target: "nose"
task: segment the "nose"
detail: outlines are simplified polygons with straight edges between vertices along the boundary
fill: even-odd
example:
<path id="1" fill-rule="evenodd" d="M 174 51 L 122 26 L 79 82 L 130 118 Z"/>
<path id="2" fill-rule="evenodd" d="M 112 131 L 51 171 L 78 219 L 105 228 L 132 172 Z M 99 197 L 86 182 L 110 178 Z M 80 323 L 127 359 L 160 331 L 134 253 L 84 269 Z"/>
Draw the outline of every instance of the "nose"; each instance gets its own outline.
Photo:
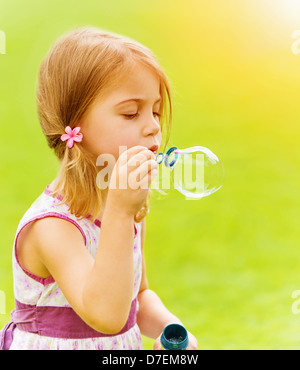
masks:
<path id="1" fill-rule="evenodd" d="M 144 136 L 153 135 L 157 135 L 161 130 L 160 121 L 159 123 L 158 118 L 153 117 L 153 114 L 152 117 L 145 118 L 147 119 L 143 128 L 143 132 Z"/>

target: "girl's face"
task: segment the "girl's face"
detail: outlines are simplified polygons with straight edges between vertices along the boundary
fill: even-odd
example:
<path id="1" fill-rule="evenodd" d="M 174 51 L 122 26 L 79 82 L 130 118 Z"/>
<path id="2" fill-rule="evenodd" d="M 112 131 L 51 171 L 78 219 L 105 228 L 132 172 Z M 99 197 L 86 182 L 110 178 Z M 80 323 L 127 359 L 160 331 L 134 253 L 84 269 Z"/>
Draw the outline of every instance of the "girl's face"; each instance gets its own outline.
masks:
<path id="1" fill-rule="evenodd" d="M 117 88 L 100 101 L 95 103 L 91 109 L 83 119 L 81 125 L 81 130 L 85 147 L 97 158 L 101 154 L 113 154 L 116 160 L 119 158 L 119 146 L 126 146 L 128 149 L 134 146 L 140 145 L 149 148 L 156 144 L 160 147 L 162 138 L 158 112 L 160 107 L 160 80 L 151 70 L 138 64 L 135 69 L 120 80 Z"/>

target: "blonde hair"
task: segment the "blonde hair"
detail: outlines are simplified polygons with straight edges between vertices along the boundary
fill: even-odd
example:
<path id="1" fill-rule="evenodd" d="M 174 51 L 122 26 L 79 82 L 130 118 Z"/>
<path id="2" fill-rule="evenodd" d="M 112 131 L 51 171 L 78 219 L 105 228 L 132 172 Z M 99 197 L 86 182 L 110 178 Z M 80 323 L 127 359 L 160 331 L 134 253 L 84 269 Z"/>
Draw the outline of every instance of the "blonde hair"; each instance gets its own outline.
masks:
<path id="1" fill-rule="evenodd" d="M 49 146 L 54 149 L 55 154 L 61 163 L 59 179 L 52 195 L 62 194 L 64 200 L 59 204 L 68 203 L 70 212 L 79 218 L 90 217 L 94 222 L 101 209 L 102 202 L 101 191 L 96 185 L 97 170 L 96 161 L 81 143 L 76 143 L 70 150 L 60 138 L 65 132 L 65 127 L 69 126 L 73 129 L 78 121 L 92 108 L 94 102 L 118 85 L 118 80 L 131 69 L 136 62 L 141 63 L 155 72 L 159 76 L 161 99 L 160 118 L 162 134 L 162 151 L 166 148 L 170 135 L 172 116 L 172 108 L 170 84 L 167 77 L 153 54 L 148 48 L 134 40 L 121 35 L 91 27 L 83 27 L 60 37 L 48 52 L 41 64 L 38 75 L 37 98 L 37 107 L 40 124 Z M 135 216 L 135 221 L 139 222 L 149 213 L 150 191 L 141 210 Z"/>

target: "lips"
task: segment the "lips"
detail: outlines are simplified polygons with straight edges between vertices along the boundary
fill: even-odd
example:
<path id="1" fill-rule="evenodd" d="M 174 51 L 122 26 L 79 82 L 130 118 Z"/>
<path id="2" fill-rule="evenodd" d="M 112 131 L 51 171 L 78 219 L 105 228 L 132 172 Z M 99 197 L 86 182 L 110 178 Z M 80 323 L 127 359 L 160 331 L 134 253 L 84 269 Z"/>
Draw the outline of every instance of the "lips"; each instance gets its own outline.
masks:
<path id="1" fill-rule="evenodd" d="M 148 149 L 154 153 L 156 153 L 157 148 L 158 150 L 158 145 L 154 145 L 152 146 Z"/>

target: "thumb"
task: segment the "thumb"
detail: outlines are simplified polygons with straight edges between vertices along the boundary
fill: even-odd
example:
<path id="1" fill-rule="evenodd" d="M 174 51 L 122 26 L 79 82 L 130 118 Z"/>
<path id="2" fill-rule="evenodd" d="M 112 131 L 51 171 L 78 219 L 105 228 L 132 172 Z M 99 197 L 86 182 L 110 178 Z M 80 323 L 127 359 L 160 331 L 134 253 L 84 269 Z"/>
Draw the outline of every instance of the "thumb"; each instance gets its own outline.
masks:
<path id="1" fill-rule="evenodd" d="M 155 341 L 153 346 L 153 350 L 161 350 L 162 348 L 160 340 L 160 337 L 158 337 Z"/>

